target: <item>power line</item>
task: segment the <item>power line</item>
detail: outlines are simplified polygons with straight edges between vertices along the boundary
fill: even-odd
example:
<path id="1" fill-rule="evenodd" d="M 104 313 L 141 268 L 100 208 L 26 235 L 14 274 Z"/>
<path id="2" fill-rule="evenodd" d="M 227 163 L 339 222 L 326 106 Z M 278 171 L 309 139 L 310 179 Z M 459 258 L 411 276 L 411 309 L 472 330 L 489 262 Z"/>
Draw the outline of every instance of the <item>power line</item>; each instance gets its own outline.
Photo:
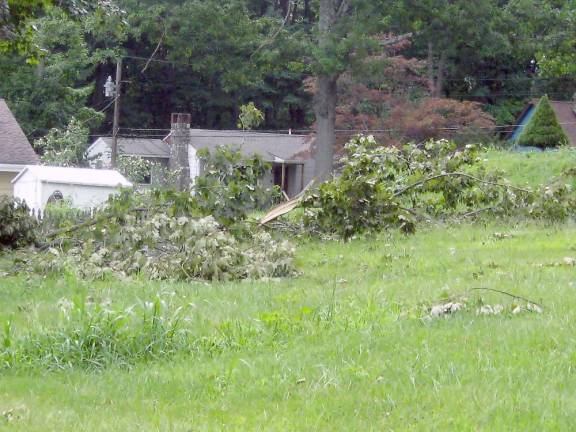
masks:
<path id="1" fill-rule="evenodd" d="M 220 131 L 214 130 L 212 134 L 195 134 L 191 128 L 190 138 L 252 138 L 254 137 L 263 138 L 265 133 L 275 133 L 281 135 L 298 137 L 298 133 L 290 135 L 287 130 L 263 131 L 252 131 L 248 133 L 241 133 L 239 130 L 237 134 L 223 133 L 231 131 Z M 478 126 L 471 125 L 432 127 L 426 127 L 425 130 L 447 131 L 480 130 L 486 130 L 498 132 L 511 132 L 517 128 L 527 126 L 524 124 L 514 124 L 510 125 Z M 403 132 L 403 130 L 398 128 L 389 128 L 387 129 L 335 129 L 335 132 L 340 134 L 361 133 L 382 133 Z M 120 137 L 125 138 L 165 138 L 168 134 L 121 134 Z M 297 132 L 311 134 L 316 131 L 312 129 L 301 129 Z M 560 126 L 576 125 L 576 122 L 561 122 Z M 110 137 L 110 135 L 90 135 L 94 136 Z M 162 130 L 169 131 L 169 129 L 149 129 L 152 130 Z M 136 130 L 147 130 L 145 129 L 133 129 Z"/>
<path id="2" fill-rule="evenodd" d="M 194 64 L 185 62 L 169 60 L 159 59 L 150 59 L 150 58 L 131 55 L 125 55 L 122 57 L 129 59 L 139 60 L 147 62 L 150 61 L 150 62 L 166 64 L 178 65 L 189 66 L 194 66 L 192 65 Z"/>

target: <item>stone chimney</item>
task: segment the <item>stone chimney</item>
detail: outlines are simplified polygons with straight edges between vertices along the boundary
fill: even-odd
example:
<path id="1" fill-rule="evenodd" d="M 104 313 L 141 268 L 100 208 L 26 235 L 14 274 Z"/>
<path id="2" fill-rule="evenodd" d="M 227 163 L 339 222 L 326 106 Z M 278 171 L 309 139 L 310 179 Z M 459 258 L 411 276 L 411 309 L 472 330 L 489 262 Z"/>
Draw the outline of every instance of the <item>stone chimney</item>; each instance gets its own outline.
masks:
<path id="1" fill-rule="evenodd" d="M 190 132 L 191 114 L 173 113 L 171 117 L 170 153 L 169 166 L 170 173 L 174 174 L 174 185 L 178 191 L 183 191 L 189 188 L 190 182 L 190 171 L 188 155 L 188 148 L 190 141 Z"/>

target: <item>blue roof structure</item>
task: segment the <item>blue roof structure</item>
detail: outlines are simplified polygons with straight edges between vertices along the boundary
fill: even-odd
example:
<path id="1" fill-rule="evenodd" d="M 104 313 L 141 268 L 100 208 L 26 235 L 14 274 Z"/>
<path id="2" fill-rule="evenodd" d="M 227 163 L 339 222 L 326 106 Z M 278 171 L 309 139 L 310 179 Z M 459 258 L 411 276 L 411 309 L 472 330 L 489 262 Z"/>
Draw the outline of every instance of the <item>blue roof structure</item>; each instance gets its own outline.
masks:
<path id="1" fill-rule="evenodd" d="M 515 127 L 513 131 L 510 135 L 508 139 L 512 142 L 516 142 L 520 136 L 524 129 L 531 119 L 535 112 L 536 107 L 534 103 L 530 103 L 521 115 L 517 121 Z"/>

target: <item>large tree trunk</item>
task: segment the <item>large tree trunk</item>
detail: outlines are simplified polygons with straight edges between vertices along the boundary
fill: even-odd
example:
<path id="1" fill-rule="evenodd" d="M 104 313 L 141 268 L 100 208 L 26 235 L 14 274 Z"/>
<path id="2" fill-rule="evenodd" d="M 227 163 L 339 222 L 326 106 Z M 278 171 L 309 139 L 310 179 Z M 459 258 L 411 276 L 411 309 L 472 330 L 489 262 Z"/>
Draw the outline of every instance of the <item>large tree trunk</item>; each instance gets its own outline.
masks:
<path id="1" fill-rule="evenodd" d="M 436 87 L 434 72 L 434 60 L 433 43 L 428 41 L 427 62 L 427 74 L 428 88 L 431 95 L 433 96 L 435 95 Z"/>
<path id="2" fill-rule="evenodd" d="M 315 163 L 316 167 L 315 171 L 317 179 L 322 180 L 327 179 L 331 173 L 333 168 L 334 148 L 336 139 L 335 134 L 335 115 L 337 100 L 337 76 L 321 75 L 317 79 L 317 89 L 315 97 L 316 129 L 316 142 Z"/>
<path id="3" fill-rule="evenodd" d="M 444 80 L 446 61 L 446 52 L 442 51 L 439 61 L 437 74 L 436 85 L 436 94 L 435 96 L 439 98 L 444 96 Z"/>
<path id="4" fill-rule="evenodd" d="M 315 97 L 316 131 L 315 174 L 320 181 L 327 179 L 332 172 L 335 141 L 335 114 L 337 99 L 337 86 L 338 74 L 324 70 L 317 77 L 317 87 Z M 324 55 L 329 55 L 329 47 L 331 43 L 331 33 L 338 20 L 347 0 L 320 0 L 319 6 L 318 29 L 319 33 L 318 40 L 320 50 Z"/>
<path id="5" fill-rule="evenodd" d="M 443 97 L 444 93 L 444 81 L 446 62 L 447 58 L 446 51 L 441 52 L 436 70 L 435 71 L 434 47 L 432 42 L 428 42 L 427 63 L 427 78 L 430 95 L 437 98 Z"/>

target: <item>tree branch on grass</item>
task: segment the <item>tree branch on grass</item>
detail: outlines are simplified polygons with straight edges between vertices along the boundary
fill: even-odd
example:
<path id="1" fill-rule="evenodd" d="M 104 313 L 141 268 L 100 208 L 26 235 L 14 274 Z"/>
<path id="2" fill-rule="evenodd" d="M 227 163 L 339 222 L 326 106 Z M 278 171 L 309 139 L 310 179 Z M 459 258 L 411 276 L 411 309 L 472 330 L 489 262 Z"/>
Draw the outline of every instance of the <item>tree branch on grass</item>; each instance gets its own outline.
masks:
<path id="1" fill-rule="evenodd" d="M 464 173 L 458 172 L 454 172 L 450 173 L 445 173 L 436 175 L 429 177 L 407 186 L 399 191 L 393 194 L 391 198 L 395 198 L 402 195 L 408 191 L 415 188 L 434 180 L 446 177 L 459 177 L 468 178 L 483 184 L 485 184 L 514 190 L 529 194 L 533 192 L 533 191 L 525 189 L 510 185 L 484 180 L 480 178 Z"/>

